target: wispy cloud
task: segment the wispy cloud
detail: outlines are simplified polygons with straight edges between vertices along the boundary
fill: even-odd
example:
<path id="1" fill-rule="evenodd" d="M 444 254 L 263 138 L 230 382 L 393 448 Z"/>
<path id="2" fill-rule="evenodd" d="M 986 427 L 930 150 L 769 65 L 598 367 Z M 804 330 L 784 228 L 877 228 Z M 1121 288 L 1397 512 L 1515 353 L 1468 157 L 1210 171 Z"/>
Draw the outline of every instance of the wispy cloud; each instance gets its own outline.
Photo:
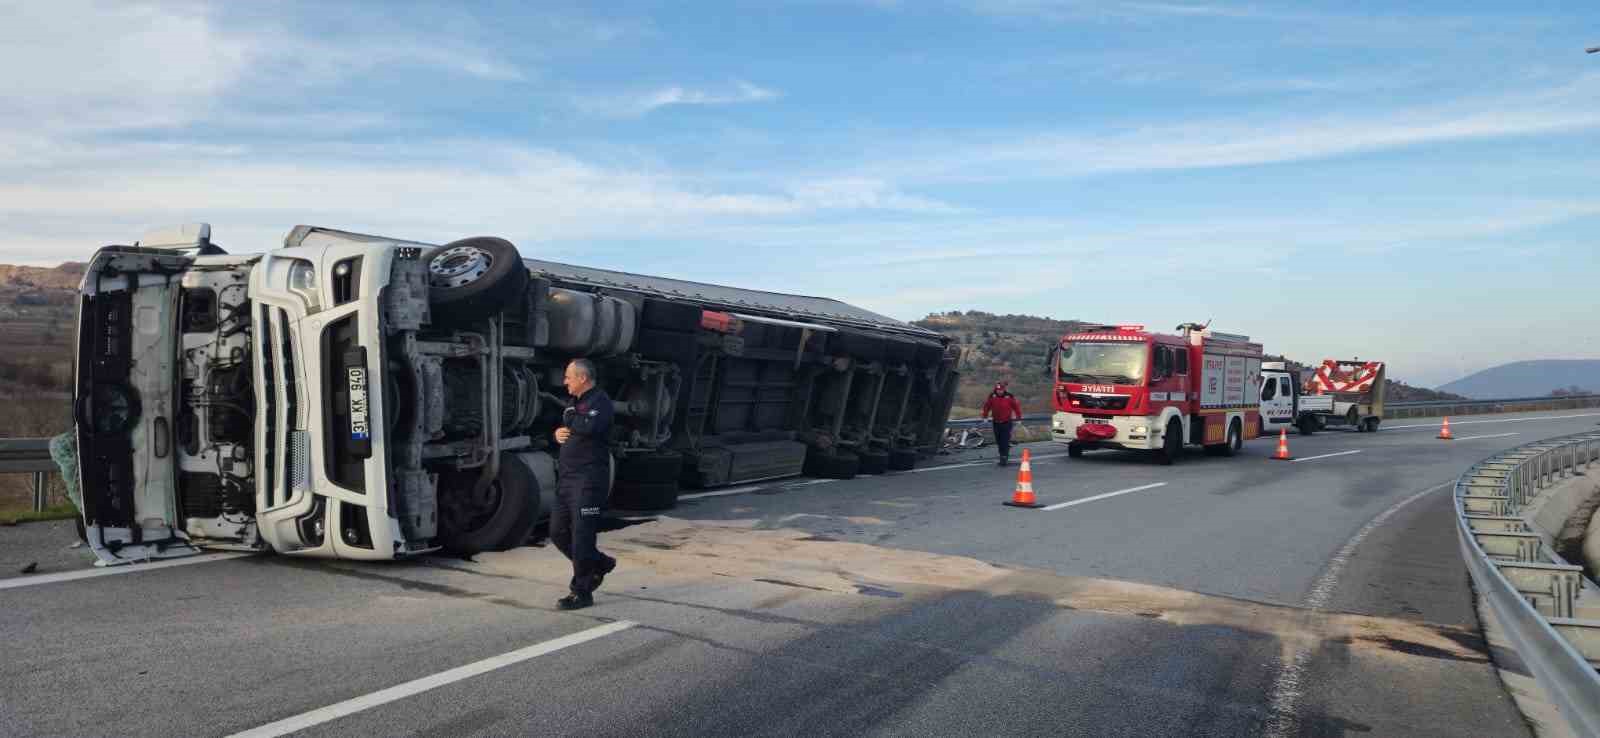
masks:
<path id="1" fill-rule="evenodd" d="M 0 67 L 13 71 L 0 86 L 0 123 L 11 129 L 49 130 L 55 136 L 143 129 L 178 128 L 209 117 L 235 118 L 243 104 L 258 103 L 277 111 L 312 87 L 333 85 L 380 70 L 428 69 L 461 76 L 503 82 L 524 78 L 521 68 L 461 41 L 397 33 L 385 37 L 323 38 L 298 33 L 278 23 L 225 23 L 216 9 L 201 4 L 131 5 L 66 0 L 59 3 L 29 5 L 9 14 L 0 34 Z M 315 114 L 324 117 L 336 114 L 323 109 Z"/>
<path id="2" fill-rule="evenodd" d="M 950 213 L 959 209 L 939 201 L 902 192 L 885 182 L 858 180 L 801 181 L 785 187 L 729 189 L 713 181 L 672 173 L 600 166 L 556 150 L 459 140 L 427 139 L 407 142 L 406 147 L 338 145 L 275 146 L 269 149 L 163 144 L 80 144 L 67 153 L 33 149 L 23 166 L 13 159 L 0 165 L 0 223 L 21 224 L 64 219 L 76 214 L 106 225 L 102 239 L 135 232 L 157 222 L 209 219 L 257 232 L 305 219 L 365 224 L 383 231 L 443 238 L 470 232 L 497 232 L 528 241 L 681 237 L 724 223 L 751 223 L 855 212 Z M 0 245 L 0 261 L 45 261 L 74 257 L 90 246 L 71 237 L 49 242 L 14 237 Z"/>
<path id="3" fill-rule="evenodd" d="M 619 95 L 582 97 L 577 102 L 578 107 L 587 113 L 610 117 L 636 117 L 648 114 L 659 109 L 676 106 L 708 106 L 731 105 L 773 101 L 782 97 L 779 92 L 740 80 L 719 89 L 697 89 L 674 85 L 646 91 Z"/>
<path id="4" fill-rule="evenodd" d="M 1007 136 L 988 131 L 982 141 L 932 140 L 909 145 L 900 157 L 867 164 L 860 170 L 866 175 L 902 182 L 971 182 L 1052 179 L 1112 173 L 1251 166 L 1320 159 L 1427 144 L 1567 133 L 1600 129 L 1600 111 L 1591 102 L 1600 91 L 1600 74 L 1587 74 L 1567 84 L 1523 94 L 1470 98 L 1407 109 L 1333 113 L 1311 117 L 1260 115 L 1159 125 L 1139 124 L 1122 130 L 1015 132 Z"/>

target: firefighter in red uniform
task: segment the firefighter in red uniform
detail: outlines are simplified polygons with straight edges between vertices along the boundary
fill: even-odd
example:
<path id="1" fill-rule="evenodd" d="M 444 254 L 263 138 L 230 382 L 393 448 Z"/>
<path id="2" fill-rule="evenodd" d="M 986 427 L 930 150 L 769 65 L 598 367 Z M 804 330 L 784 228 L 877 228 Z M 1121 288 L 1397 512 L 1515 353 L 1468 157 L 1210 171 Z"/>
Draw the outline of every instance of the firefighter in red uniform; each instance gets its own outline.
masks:
<path id="1" fill-rule="evenodd" d="M 1004 466 L 1009 463 L 1010 441 L 1014 421 L 1020 419 L 1022 412 L 1017 399 L 1007 390 L 1008 384 L 1003 381 L 996 384 L 994 390 L 986 400 L 981 411 L 981 418 L 992 418 L 994 433 L 999 454 L 997 465 Z"/>

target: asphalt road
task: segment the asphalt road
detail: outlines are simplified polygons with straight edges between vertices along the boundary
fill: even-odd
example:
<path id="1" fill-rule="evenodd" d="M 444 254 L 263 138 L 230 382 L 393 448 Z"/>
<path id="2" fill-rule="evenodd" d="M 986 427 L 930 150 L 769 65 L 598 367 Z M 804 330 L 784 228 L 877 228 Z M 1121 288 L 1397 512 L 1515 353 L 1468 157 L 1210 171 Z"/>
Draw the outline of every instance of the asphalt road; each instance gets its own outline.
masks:
<path id="1" fill-rule="evenodd" d="M 1400 421 L 1376 434 L 1330 432 L 1289 439 L 1298 462 L 1268 461 L 1273 442 L 1254 441 L 1235 459 L 1193 454 L 1172 468 L 1114 451 L 1068 460 L 1059 446 L 1036 444 L 1035 489 L 1052 511 L 1005 507 L 1016 472 L 970 456 L 933 459 L 916 472 L 819 484 L 798 480 L 689 500 L 661 519 L 621 521 L 600 542 L 623 562 L 589 611 L 554 612 L 566 578 L 565 562 L 550 548 L 532 547 L 466 561 L 439 559 L 368 566 L 257 555 L 155 569 L 121 569 L 80 580 L 0 578 L 0 735 L 36 735 L 556 735 L 1528 735 L 1487 660 L 1456 547 L 1446 485 L 1469 464 L 1502 448 L 1594 427 L 1600 414 L 1481 416 L 1453 424 L 1458 441 L 1437 441 L 1429 421 Z"/>

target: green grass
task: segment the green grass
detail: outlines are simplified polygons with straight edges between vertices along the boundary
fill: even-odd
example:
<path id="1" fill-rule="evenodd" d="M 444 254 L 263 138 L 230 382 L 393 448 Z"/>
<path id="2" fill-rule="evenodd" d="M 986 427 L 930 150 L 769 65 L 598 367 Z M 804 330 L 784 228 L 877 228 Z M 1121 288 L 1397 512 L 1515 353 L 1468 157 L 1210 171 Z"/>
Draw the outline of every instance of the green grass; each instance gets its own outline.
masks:
<path id="1" fill-rule="evenodd" d="M 62 503 L 37 512 L 30 510 L 0 510 L 0 524 L 9 525 L 26 522 L 58 520 L 71 520 L 79 515 L 77 509 L 69 503 Z"/>

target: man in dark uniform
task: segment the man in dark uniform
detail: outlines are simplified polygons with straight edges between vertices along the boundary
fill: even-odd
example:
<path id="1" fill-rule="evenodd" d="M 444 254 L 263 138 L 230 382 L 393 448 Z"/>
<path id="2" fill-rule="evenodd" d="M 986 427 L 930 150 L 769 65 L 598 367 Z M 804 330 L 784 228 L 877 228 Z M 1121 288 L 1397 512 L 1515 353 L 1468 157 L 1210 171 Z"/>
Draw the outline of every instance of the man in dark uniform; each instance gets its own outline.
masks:
<path id="1" fill-rule="evenodd" d="M 555 431 L 555 439 L 560 446 L 556 500 L 549 524 L 551 542 L 572 562 L 574 573 L 570 583 L 571 593 L 557 602 L 562 611 L 583 608 L 593 604 L 592 594 L 616 565 L 616 560 L 597 550 L 596 541 L 601 512 L 609 493 L 611 460 L 608 440 L 613 421 L 613 404 L 607 394 L 596 385 L 596 373 L 592 362 L 576 358 L 565 368 L 564 385 L 575 402 L 564 411 L 562 426 Z"/>

